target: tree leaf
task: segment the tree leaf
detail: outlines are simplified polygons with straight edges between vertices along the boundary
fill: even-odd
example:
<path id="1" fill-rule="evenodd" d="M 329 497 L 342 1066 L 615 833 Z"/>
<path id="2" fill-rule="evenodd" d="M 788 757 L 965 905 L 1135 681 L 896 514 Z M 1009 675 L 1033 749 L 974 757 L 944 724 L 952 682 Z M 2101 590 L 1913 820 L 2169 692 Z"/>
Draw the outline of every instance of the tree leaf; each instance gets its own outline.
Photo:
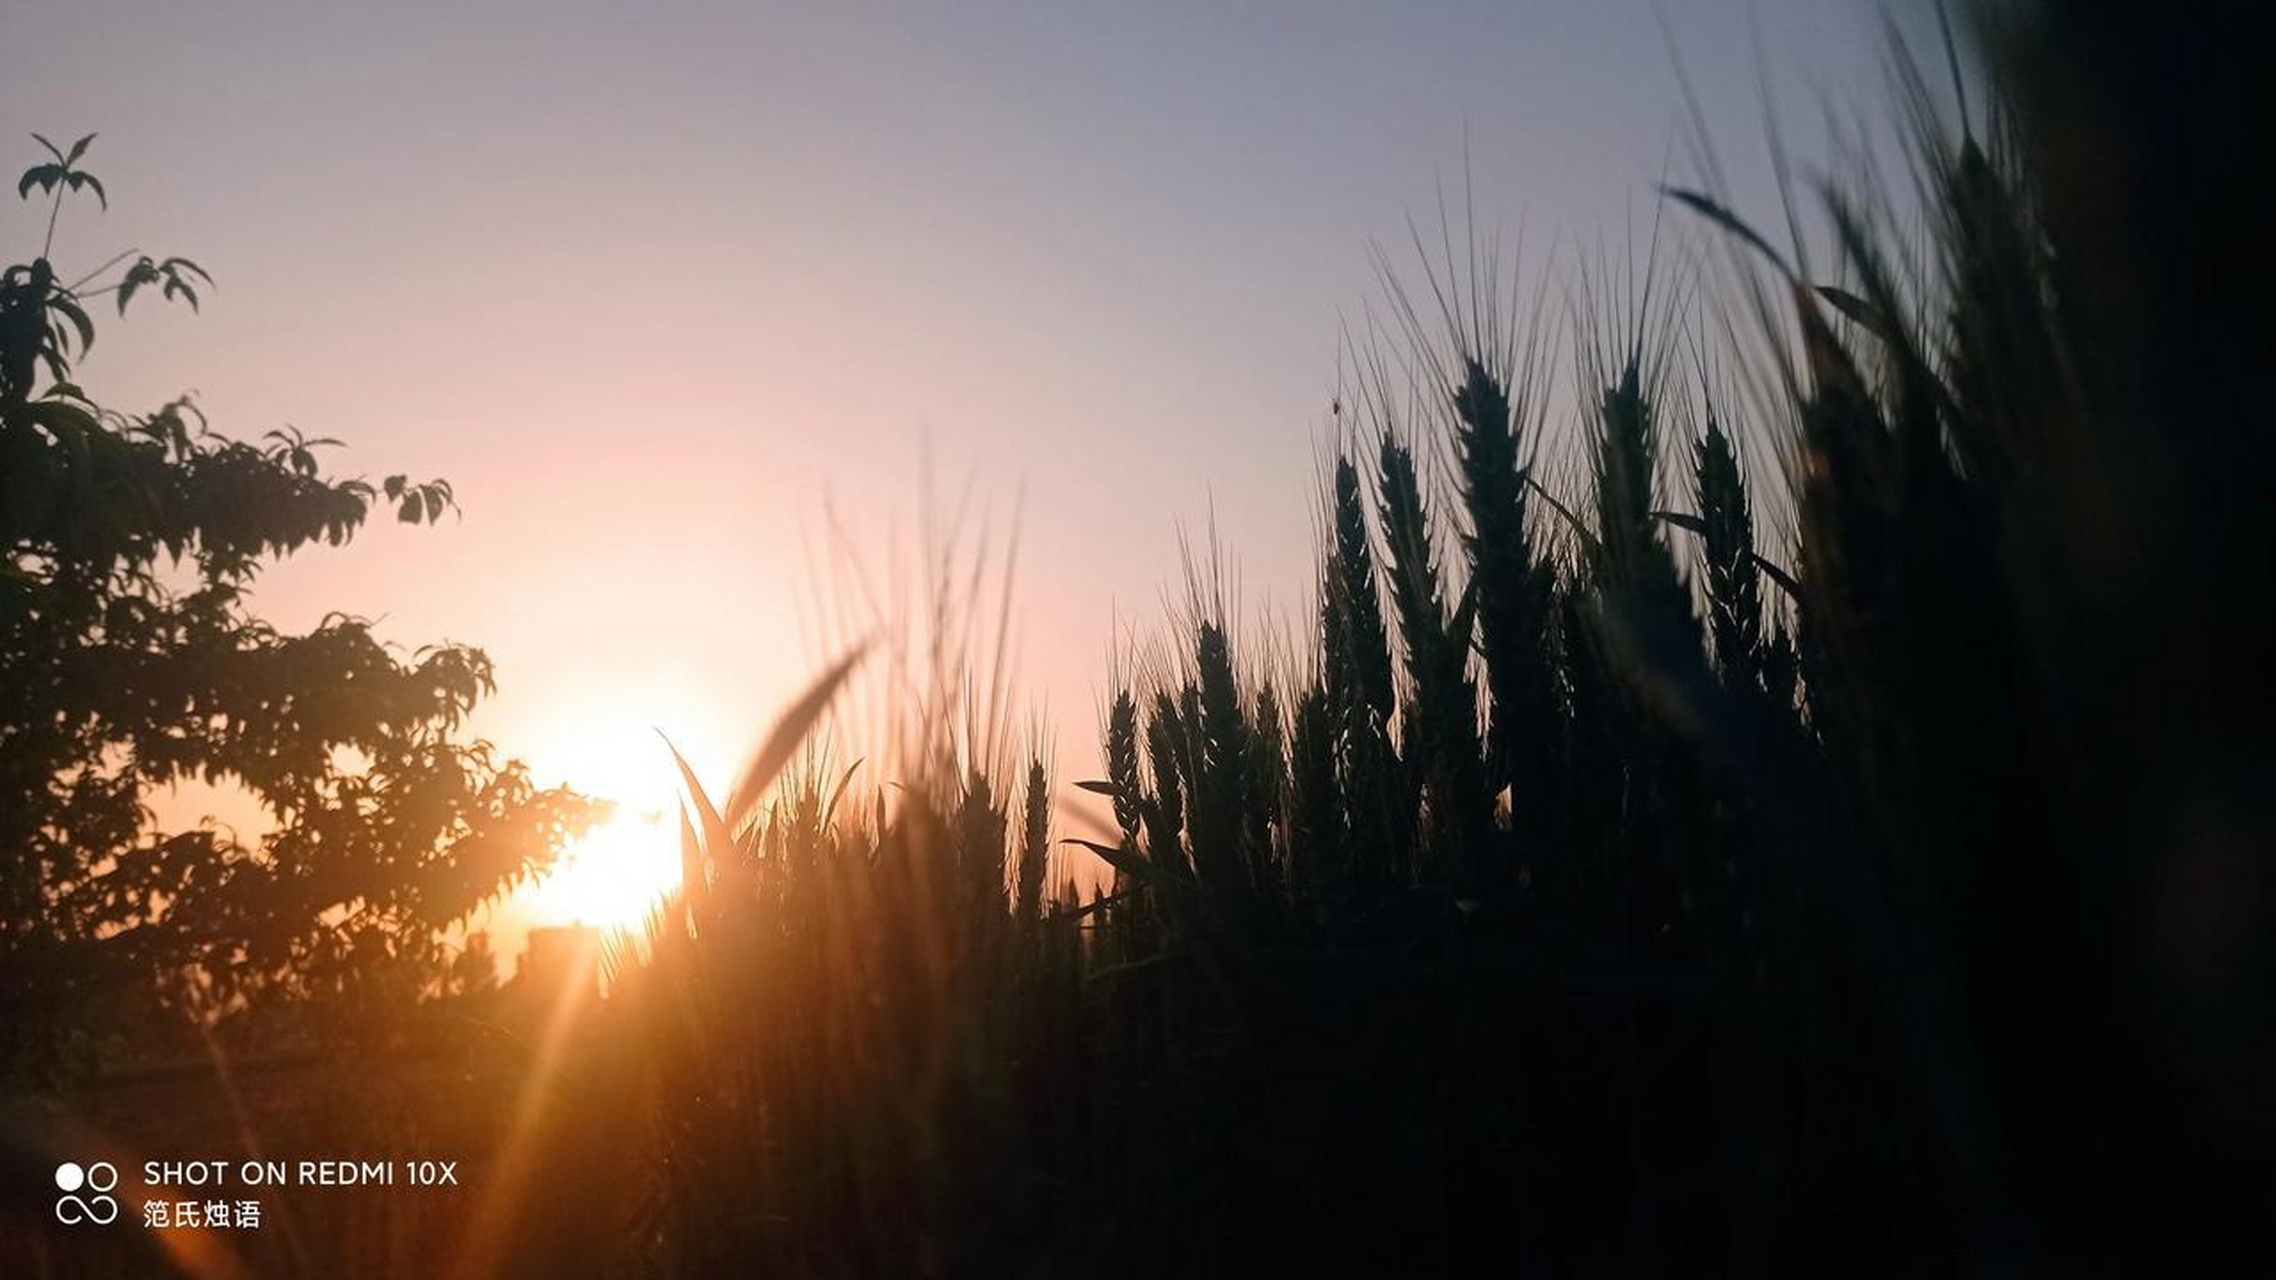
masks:
<path id="1" fill-rule="evenodd" d="M 95 330 L 90 318 L 74 301 L 59 292 L 48 299 L 48 308 L 70 321 L 79 336 L 79 350 L 83 355 L 91 346 L 95 337 Z"/>
<path id="2" fill-rule="evenodd" d="M 99 432 L 99 424 L 94 415 L 82 406 L 62 400 L 43 399 L 20 406 L 15 412 L 21 420 L 47 429 L 50 433 L 65 441 L 76 439 L 83 443 L 86 436 Z"/>

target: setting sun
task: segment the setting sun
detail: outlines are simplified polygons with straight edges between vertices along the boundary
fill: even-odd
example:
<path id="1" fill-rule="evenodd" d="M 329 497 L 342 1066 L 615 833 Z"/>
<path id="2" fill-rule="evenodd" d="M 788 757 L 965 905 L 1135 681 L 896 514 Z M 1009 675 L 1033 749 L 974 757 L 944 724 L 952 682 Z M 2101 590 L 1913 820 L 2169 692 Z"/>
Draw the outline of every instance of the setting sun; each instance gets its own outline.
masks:
<path id="1" fill-rule="evenodd" d="M 582 924 L 605 928 L 638 929 L 661 899 L 679 885 L 680 873 L 671 828 L 661 812 L 620 807 L 614 815 L 564 851 L 554 867 L 529 889 L 528 898 L 533 916 L 544 924 Z"/>
<path id="2" fill-rule="evenodd" d="M 670 742 L 703 758 L 726 754 L 714 722 L 692 691 L 668 681 L 627 682 L 623 688 L 572 714 L 560 714 L 540 726 L 546 745 L 541 757 L 546 775 L 615 805 L 610 817 L 564 848 L 548 870 L 518 891 L 500 918 L 509 939 L 525 927 L 577 925 L 638 930 L 658 901 L 680 883 L 677 815 L 682 787 L 665 741 L 655 726 L 670 725 Z"/>

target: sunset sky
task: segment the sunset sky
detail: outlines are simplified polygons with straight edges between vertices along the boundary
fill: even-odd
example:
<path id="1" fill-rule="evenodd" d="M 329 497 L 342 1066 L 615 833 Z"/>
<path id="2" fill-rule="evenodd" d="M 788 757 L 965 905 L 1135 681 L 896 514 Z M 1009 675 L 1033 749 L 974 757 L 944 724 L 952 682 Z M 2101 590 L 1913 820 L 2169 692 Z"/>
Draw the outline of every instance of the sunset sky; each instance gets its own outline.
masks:
<path id="1" fill-rule="evenodd" d="M 1747 209 L 1776 218 L 1763 145 L 1766 77 L 1793 152 L 1817 155 L 1823 107 L 1878 100 L 1881 5 L 1845 0 L 1686 0 L 1632 0 L 1440 5 L 559 4 L 153 5 L 17 0 L 1 16 L 0 124 L 19 168 L 36 158 L 29 130 L 62 140 L 101 131 L 88 159 L 115 207 L 68 207 L 56 257 L 67 274 L 130 246 L 196 257 L 219 280 L 202 318 L 152 305 L 105 329 L 80 379 L 106 405 L 141 410 L 192 389 L 219 430 L 251 437 L 283 424 L 349 441 L 344 472 L 449 477 L 466 515 L 429 531 L 377 521 L 349 552 L 307 555 L 264 579 L 259 609 L 297 628 L 334 609 L 381 618 L 388 638 L 477 642 L 497 660 L 502 687 L 475 727 L 552 778 L 648 804 L 670 795 L 658 725 L 718 780 L 818 658 L 796 623 L 810 588 L 799 538 L 821 534 L 826 494 L 877 556 L 888 521 L 913 534 L 923 440 L 945 492 L 975 475 L 980 505 L 1005 519 L 1025 491 L 1019 577 L 1024 703 L 1049 713 L 1084 777 L 1115 622 L 1150 624 L 1177 582 L 1177 529 L 1216 521 L 1252 608 L 1299 607 L 1309 589 L 1315 461 L 1336 383 L 1339 332 L 1375 293 L 1369 238 L 1408 263 L 1407 219 L 1435 220 L 1439 189 L 1460 200 L 1466 150 L 1482 224 L 1526 235 L 1529 259 L 1549 271 L 1650 221 L 1663 164 L 1688 177 L 1671 34 Z M 36 253 L 45 210 L 11 204 L 0 220 L 10 261 Z M 1932 41 L 1933 18 L 1896 6 L 1909 36 Z"/>

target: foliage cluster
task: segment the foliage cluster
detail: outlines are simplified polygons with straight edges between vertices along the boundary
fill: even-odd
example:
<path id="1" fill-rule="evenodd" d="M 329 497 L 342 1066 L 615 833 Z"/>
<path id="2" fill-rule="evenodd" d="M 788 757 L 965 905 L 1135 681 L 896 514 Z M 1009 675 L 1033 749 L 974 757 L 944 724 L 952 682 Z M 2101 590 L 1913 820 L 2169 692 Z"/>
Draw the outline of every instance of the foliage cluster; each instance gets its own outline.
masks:
<path id="1" fill-rule="evenodd" d="M 399 1009 L 443 969 L 439 932 L 538 867 L 593 815 L 579 796 L 534 785 L 525 768 L 456 732 L 494 678 L 481 651 L 448 643 L 405 654 L 376 637 L 367 619 L 334 614 L 303 635 L 278 631 L 251 612 L 249 596 L 263 567 L 303 549 L 346 545 L 381 502 L 407 524 L 431 523 L 454 506 L 449 484 L 390 476 L 379 484 L 327 476 L 317 451 L 338 442 L 280 429 L 253 443 L 215 434 L 187 398 L 137 416 L 101 409 L 73 379 L 97 332 L 89 309 L 108 296 L 120 317 L 145 288 L 196 307 L 211 280 L 192 260 L 125 252 L 71 281 L 49 259 L 66 196 L 108 193 L 82 166 L 92 134 L 25 172 L 18 191 L 52 201 L 39 255 L 0 274 L 0 1038 L 0 1074 L 46 1075 L 91 1056 L 132 1026 L 143 1050 L 221 1020 L 249 1033 L 283 1005 L 356 991 Z M 152 801 L 182 782 L 243 789 L 261 804 L 269 830 L 241 835 L 209 823 L 159 830 Z M 317 1031 L 377 1026 L 368 1003 L 353 1002 Z"/>

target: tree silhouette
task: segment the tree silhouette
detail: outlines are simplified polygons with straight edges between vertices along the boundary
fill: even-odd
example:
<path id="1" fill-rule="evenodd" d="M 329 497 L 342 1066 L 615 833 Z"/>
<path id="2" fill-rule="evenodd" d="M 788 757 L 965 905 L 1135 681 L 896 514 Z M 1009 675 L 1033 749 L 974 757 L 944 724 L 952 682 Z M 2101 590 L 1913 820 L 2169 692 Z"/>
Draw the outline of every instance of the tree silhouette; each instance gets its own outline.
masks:
<path id="1" fill-rule="evenodd" d="M 187 398 L 140 417 L 103 410 L 72 380 L 72 365 L 95 340 L 88 304 L 109 293 L 120 314 L 143 287 L 196 304 L 209 279 L 193 261 L 124 252 L 76 283 L 63 283 L 47 256 L 65 195 L 102 186 L 78 167 L 91 136 L 24 174 L 18 191 L 53 194 L 48 239 L 39 256 L 0 275 L 0 787 L 0 1073 L 52 1074 L 106 1026 L 98 1010 L 151 999 L 175 1013 L 203 1017 L 243 1010 L 258 999 L 337 992 L 382 969 L 419 988 L 440 966 L 438 931 L 539 868 L 595 814 L 591 803 L 563 789 L 538 789 L 523 766 L 457 734 L 467 714 L 494 685 L 490 661 L 478 650 L 448 643 L 405 653 L 375 637 L 367 620 L 333 613 L 304 635 L 281 632 L 252 613 L 247 594 L 263 566 L 308 546 L 343 546 L 382 500 L 406 523 L 429 524 L 455 505 L 449 485 L 391 476 L 379 485 L 326 475 L 316 451 L 335 442 L 281 430 L 254 444 L 213 433 Z M 206 824 L 159 831 L 149 801 L 165 787 L 192 780 L 242 788 L 263 805 L 271 830 L 252 839 Z M 131 260 L 113 284 L 100 277 Z"/>

